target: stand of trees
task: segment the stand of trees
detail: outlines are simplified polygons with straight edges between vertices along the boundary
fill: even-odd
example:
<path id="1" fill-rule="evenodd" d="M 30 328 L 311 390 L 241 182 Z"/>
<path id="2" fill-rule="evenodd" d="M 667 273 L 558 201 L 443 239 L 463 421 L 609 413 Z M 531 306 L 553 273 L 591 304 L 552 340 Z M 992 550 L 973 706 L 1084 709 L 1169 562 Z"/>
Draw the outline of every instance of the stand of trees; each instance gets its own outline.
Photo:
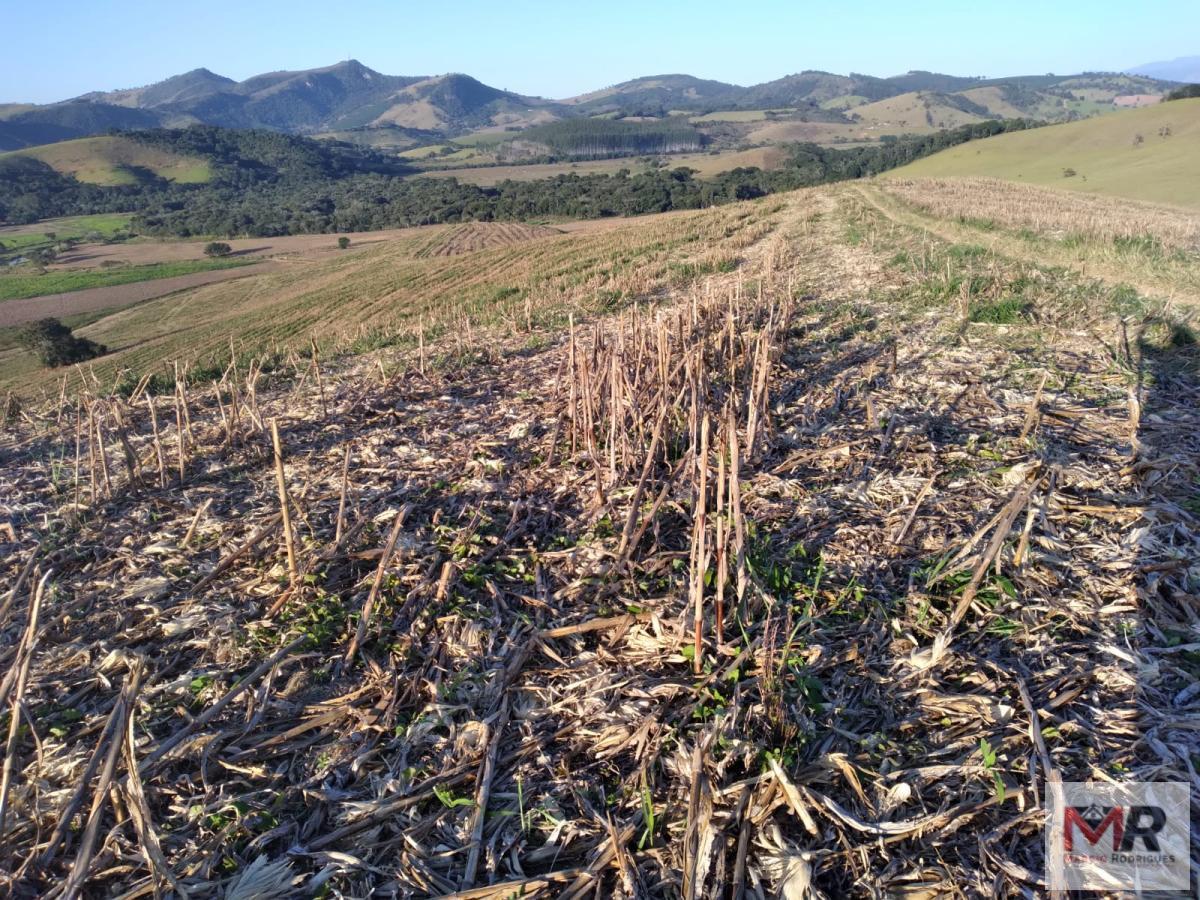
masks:
<path id="1" fill-rule="evenodd" d="M 44 366 L 53 368 L 84 362 L 107 353 L 107 347 L 73 334 L 71 329 L 56 318 L 45 318 L 22 328 L 18 334 L 18 343 L 36 354 Z"/>
<path id="2" fill-rule="evenodd" d="M 1168 94 L 1165 99 L 1169 101 L 1188 99 L 1200 98 L 1200 84 L 1193 84 L 1184 86 L 1173 91 Z"/>
<path id="3" fill-rule="evenodd" d="M 931 135 L 850 149 L 826 148 L 811 144 L 793 145 L 788 162 L 780 170 L 736 169 L 709 180 L 698 180 L 689 168 L 609 175 L 566 175 L 535 181 L 505 181 L 487 189 L 451 179 L 401 178 L 403 163 L 360 148 L 266 132 L 234 131 L 206 126 L 132 133 L 128 135 L 166 149 L 211 159 L 215 175 L 210 183 L 179 185 L 159 180 L 118 187 L 88 185 L 59 174 L 43 163 L 19 156 L 0 160 L 0 219 L 23 223 L 56 216 L 135 210 L 134 226 L 140 233 L 163 236 L 258 236 L 359 231 L 448 222 L 546 217 L 595 218 L 699 208 L 785 190 L 874 175 L 959 143 L 1033 126 L 1028 121 L 983 122 Z"/>

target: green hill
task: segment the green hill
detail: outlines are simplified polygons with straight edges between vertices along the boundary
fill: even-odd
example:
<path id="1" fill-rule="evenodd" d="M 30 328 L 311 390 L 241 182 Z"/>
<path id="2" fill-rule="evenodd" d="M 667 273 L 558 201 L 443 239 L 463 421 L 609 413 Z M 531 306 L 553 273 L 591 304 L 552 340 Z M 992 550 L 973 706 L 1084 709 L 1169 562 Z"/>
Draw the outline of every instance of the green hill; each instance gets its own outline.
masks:
<path id="1" fill-rule="evenodd" d="M 904 178 L 925 177 L 984 176 L 1075 190 L 1200 208 L 1200 180 L 1196 176 L 1196 161 L 1200 156 L 1200 99 L 1169 102 L 1083 121 L 1003 135 L 954 147 L 891 172 L 886 177 Z"/>
<path id="2" fill-rule="evenodd" d="M 38 160 L 48 165 L 60 174 L 73 176 L 81 182 L 108 186 L 137 183 L 151 176 L 178 183 L 204 183 L 211 179 L 211 170 L 208 162 L 200 157 L 178 153 L 120 136 L 101 136 L 61 142 L 0 155 L 0 159 L 24 157 Z"/>

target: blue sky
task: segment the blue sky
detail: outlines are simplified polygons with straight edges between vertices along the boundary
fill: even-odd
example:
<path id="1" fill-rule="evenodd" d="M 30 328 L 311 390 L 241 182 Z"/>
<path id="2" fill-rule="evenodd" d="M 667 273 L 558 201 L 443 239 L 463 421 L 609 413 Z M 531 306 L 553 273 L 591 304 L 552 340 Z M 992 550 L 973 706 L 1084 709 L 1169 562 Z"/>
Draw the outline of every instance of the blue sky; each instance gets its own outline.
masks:
<path id="1" fill-rule="evenodd" d="M 1151 61 L 1200 54 L 1200 4 L 1197 0 L 1123 1 L 1015 0 L 1003 3 L 942 2 L 811 2 L 804 0 L 739 3 L 610 0 L 604 3 L 449 0 L 445 2 L 254 0 L 246 4 L 203 4 L 156 0 L 68 0 L 51 9 L 38 3 L 3 0 L 0 22 L 0 101 L 48 102 L 91 90 L 138 86 L 201 66 L 238 79 L 265 71 L 316 67 L 352 57 L 387 74 L 418 75 L 462 71 L 503 89 L 560 98 L 646 74 L 681 72 L 743 84 L 756 83 L 808 68 L 886 76 L 917 68 L 967 75 L 1002 75 L 1124 68 Z"/>

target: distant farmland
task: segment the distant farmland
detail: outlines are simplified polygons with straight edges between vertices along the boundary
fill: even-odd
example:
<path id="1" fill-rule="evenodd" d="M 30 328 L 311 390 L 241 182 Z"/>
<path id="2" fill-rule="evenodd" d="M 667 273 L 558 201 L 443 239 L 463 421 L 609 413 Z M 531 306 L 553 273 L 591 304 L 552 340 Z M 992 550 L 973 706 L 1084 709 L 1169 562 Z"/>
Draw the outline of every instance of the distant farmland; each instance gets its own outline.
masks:
<path id="1" fill-rule="evenodd" d="M 613 159 L 573 162 L 428 170 L 419 175 L 439 178 L 452 177 L 464 183 L 490 187 L 504 180 L 529 181 L 566 174 L 612 174 L 623 169 L 635 173 L 646 168 L 646 162 L 639 156 Z M 716 154 L 700 153 L 690 154 L 675 154 L 660 158 L 668 168 L 688 167 L 698 170 L 700 178 L 708 178 L 741 167 L 755 167 L 767 170 L 780 167 L 786 158 L 786 151 L 777 146 Z"/>

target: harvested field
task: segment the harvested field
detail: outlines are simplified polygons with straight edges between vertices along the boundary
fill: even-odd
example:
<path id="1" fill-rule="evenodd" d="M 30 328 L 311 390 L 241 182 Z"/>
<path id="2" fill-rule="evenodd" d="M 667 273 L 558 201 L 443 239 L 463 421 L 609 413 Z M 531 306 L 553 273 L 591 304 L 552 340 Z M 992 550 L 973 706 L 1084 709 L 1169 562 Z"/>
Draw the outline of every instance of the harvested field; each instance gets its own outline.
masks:
<path id="1" fill-rule="evenodd" d="M 559 230 L 543 226 L 509 223 L 473 222 L 451 227 L 440 232 L 414 253 L 418 257 L 452 256 L 520 243 L 541 238 L 563 234 Z"/>
<path id="2" fill-rule="evenodd" d="M 1062 192 L 991 181 L 901 182 L 883 179 L 878 188 L 858 190 L 868 204 L 893 221 L 927 230 L 941 239 L 959 245 L 962 253 L 1037 259 L 1042 265 L 1062 267 L 1084 276 L 1099 277 L 1131 295 L 1142 294 L 1170 299 L 1178 315 L 1194 317 L 1200 308 L 1200 256 L 1191 241 L 1195 231 L 1196 216 L 1188 211 L 1130 201 L 1064 197 Z M 1074 231 L 1064 230 L 1071 208 L 1079 214 Z"/>
<path id="3" fill-rule="evenodd" d="M 1200 251 L 1200 212 L 1190 209 L 1071 192 L 986 178 L 930 179 L 911 180 L 892 179 L 885 182 L 886 190 L 922 210 L 944 220 L 969 219 L 981 222 L 989 221 L 1011 228 L 1029 228 L 1045 236 L 1061 239 L 1082 236 L 1110 241 L 1151 241 L 1169 249 Z"/>
<path id="4" fill-rule="evenodd" d="M 246 354 L 307 347 L 315 336 L 326 353 L 401 345 L 415 346 L 423 329 L 427 340 L 456 328 L 469 347 L 473 328 L 505 322 L 564 323 L 570 311 L 582 315 L 641 297 L 650 298 L 697 275 L 684 264 L 692 255 L 723 254 L 726 263 L 772 228 L 781 204 L 764 202 L 742 209 L 678 213 L 612 225 L 598 221 L 561 235 L 454 256 L 415 257 L 415 251 L 454 226 L 410 230 L 402 237 L 354 252 L 332 254 L 319 260 L 282 263 L 267 273 L 187 290 L 128 307 L 82 328 L 80 333 L 112 348 L 114 352 L 93 362 L 89 370 L 108 385 L 118 378 L 159 371 L 175 362 L 204 369 L 226 355 L 232 338 Z M 10 387 L 25 395 L 58 382 L 59 374 L 41 368 L 29 353 L 0 357 L 0 391 Z"/>
<path id="5" fill-rule="evenodd" d="M 771 225 L 742 232 L 738 268 L 672 284 L 648 280 L 633 302 L 562 320 L 459 325 L 424 344 L 339 360 L 269 352 L 225 359 L 207 381 L 161 378 L 112 395 L 83 370 L 70 373 L 60 397 L 5 405 L 0 452 L 4 593 L 0 598 L 0 705 L 9 711 L 0 818 L 2 887 L 21 897 L 52 891 L 216 896 L 693 897 L 1039 896 L 1045 893 L 1043 796 L 1050 780 L 1178 780 L 1200 797 L 1196 594 L 1200 555 L 1193 485 L 1200 476 L 1200 357 L 1172 338 L 1170 310 L 1152 297 L 1118 308 L 1109 284 L 1023 258 L 963 252 L 852 187 L 804 192 L 673 220 L 672 228 L 697 228 L 711 254 L 739 211 Z M 602 234 L 623 254 L 642 239 L 623 228 Z M 685 241 L 666 265 L 696 258 Z"/>

